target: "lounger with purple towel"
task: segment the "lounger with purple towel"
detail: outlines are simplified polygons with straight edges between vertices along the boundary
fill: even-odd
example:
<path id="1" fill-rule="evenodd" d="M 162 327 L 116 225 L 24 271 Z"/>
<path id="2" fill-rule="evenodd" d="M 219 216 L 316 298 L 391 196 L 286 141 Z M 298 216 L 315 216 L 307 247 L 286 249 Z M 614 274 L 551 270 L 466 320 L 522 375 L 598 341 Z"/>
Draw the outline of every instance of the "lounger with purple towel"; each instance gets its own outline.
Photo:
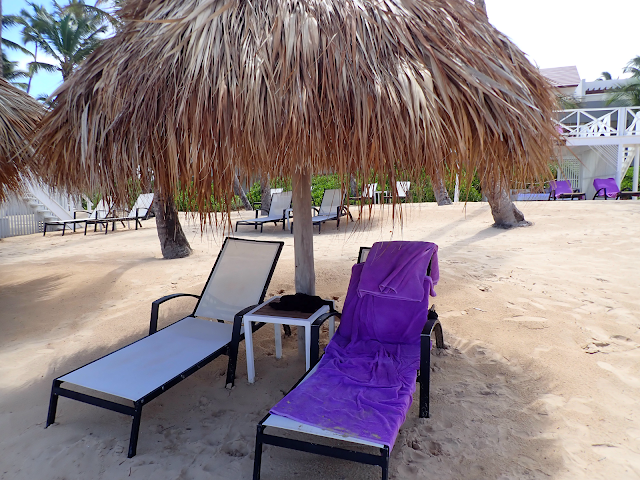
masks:
<path id="1" fill-rule="evenodd" d="M 633 197 L 640 197 L 640 192 L 626 191 L 621 191 L 615 179 L 613 178 L 609 178 L 603 179 L 597 178 L 593 180 L 593 185 L 596 190 L 596 192 L 593 198 L 594 200 L 598 197 L 603 196 L 606 201 L 607 198 L 620 199 L 630 199 Z"/>
<path id="2" fill-rule="evenodd" d="M 365 263 L 354 265 L 339 328 L 326 348 L 323 357 L 257 426 L 253 479 L 260 479 L 263 444 L 267 444 L 380 466 L 383 480 L 388 478 L 389 455 L 412 403 L 417 379 L 420 383 L 419 417 L 429 417 L 429 383 L 431 336 L 435 335 L 436 347 L 444 348 L 441 326 L 434 310 L 429 310 L 429 296 L 435 296 L 434 287 L 439 277 L 436 244 L 424 242 L 382 242 L 374 244 L 367 256 Z M 358 445 L 356 450 L 316 443 L 324 437 Z M 278 435 L 279 431 L 292 431 L 312 436 L 311 442 Z M 362 446 L 378 449 L 379 454 L 362 452 Z"/>
<path id="3" fill-rule="evenodd" d="M 566 199 L 570 199 L 572 200 L 576 198 L 579 200 L 581 199 L 586 200 L 586 194 L 578 191 L 574 191 L 571 186 L 570 182 L 566 180 L 559 180 L 555 181 L 550 181 L 550 191 L 549 200 Z"/>

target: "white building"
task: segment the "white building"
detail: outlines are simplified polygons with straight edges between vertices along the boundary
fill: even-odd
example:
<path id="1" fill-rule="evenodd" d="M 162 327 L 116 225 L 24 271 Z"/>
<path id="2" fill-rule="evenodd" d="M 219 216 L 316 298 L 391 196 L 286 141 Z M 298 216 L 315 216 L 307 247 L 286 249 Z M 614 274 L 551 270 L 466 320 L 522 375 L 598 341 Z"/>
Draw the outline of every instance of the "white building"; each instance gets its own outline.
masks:
<path id="1" fill-rule="evenodd" d="M 570 180 L 574 188 L 586 193 L 588 198 L 592 198 L 595 193 L 593 182 L 594 178 L 603 178 L 614 177 L 619 186 L 630 166 L 634 165 L 633 190 L 638 191 L 638 175 L 640 156 L 640 107 L 607 106 L 607 101 L 612 89 L 631 81 L 630 79 L 587 82 L 579 77 L 576 66 L 540 70 L 563 95 L 573 97 L 583 108 L 558 111 L 558 126 L 566 140 L 566 146 L 562 148 L 559 166 L 558 179 Z"/>

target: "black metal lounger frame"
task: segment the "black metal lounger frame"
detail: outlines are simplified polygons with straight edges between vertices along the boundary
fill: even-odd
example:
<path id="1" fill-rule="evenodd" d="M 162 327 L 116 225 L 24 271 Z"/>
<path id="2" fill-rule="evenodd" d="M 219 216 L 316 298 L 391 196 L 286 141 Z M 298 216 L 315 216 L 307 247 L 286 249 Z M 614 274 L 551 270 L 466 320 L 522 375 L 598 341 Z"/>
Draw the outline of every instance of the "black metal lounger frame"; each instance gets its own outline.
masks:
<path id="1" fill-rule="evenodd" d="M 62 381 L 56 378 L 53 382 L 46 424 L 45 429 L 55 422 L 58 399 L 61 396 L 65 397 L 120 413 L 133 417 L 128 454 L 128 458 L 135 457 L 143 406 L 209 363 L 222 354 L 227 354 L 229 358 L 226 381 L 226 385 L 234 385 L 239 342 L 244 339 L 244 334 L 240 333 L 244 314 L 258 305 L 251 305 L 235 314 L 231 342 L 222 347 L 143 397 L 133 402 L 133 406 L 112 401 L 61 387 Z M 199 299 L 193 311 L 195 313 L 201 300 L 201 295 L 178 293 L 162 297 L 152 303 L 149 336 L 157 332 L 159 305 L 171 299 L 183 296 L 193 297 Z M 260 298 L 259 304 L 263 302 L 278 260 L 285 242 L 267 242 L 280 244 Z M 102 357 L 86 364 L 74 370 L 75 371 L 140 341 L 149 337 L 144 337 Z M 203 289 L 204 293 L 220 259 L 219 254 Z M 265 323 L 256 323 L 252 328 L 253 333 L 266 324 Z M 261 242 L 256 240 L 241 240 L 247 242 Z M 193 313 L 185 318 L 194 317 Z M 318 355 L 316 346 L 316 360 Z"/>
<path id="2" fill-rule="evenodd" d="M 254 225 L 254 229 L 257 229 L 257 226 L 260 225 L 261 233 L 263 232 L 263 227 L 264 223 L 268 223 L 273 222 L 276 227 L 279 222 L 283 222 L 282 229 L 285 230 L 285 223 L 287 215 L 287 210 L 291 210 L 288 207 L 287 209 L 283 209 L 283 213 L 282 217 L 275 220 L 273 219 L 265 220 L 269 217 L 258 217 L 259 209 L 255 210 L 255 215 L 256 215 L 254 220 L 240 220 L 236 221 L 236 225 L 235 230 L 237 233 L 238 225 Z"/>
<path id="3" fill-rule="evenodd" d="M 631 199 L 634 197 L 640 197 L 640 192 L 626 191 L 621 190 L 616 194 L 615 200 L 622 199 Z M 603 195 L 606 201 L 608 199 L 607 192 L 605 187 L 598 189 L 594 195 L 593 200 Z M 603 194 L 599 193 L 603 191 Z"/>
<path id="4" fill-rule="evenodd" d="M 259 480 L 262 460 L 262 448 L 264 444 L 276 446 L 370 465 L 380 466 L 382 470 L 382 480 L 388 480 L 389 459 L 391 446 L 386 445 L 380 449 L 379 455 L 293 439 L 265 433 L 266 426 L 262 424 L 272 415 L 268 413 L 257 425 L 256 442 L 254 460 L 253 480 Z M 420 368 L 417 379 L 420 384 L 419 391 L 419 418 L 426 418 L 430 417 L 429 400 L 431 343 L 434 336 L 437 348 L 445 349 L 441 324 L 434 309 L 430 308 L 427 322 L 421 334 L 420 345 Z M 336 311 L 327 313 L 315 320 L 320 325 L 329 317 L 335 315 L 342 315 Z M 316 359 L 311 368 L 294 386 L 291 390 L 295 389 L 309 374 L 317 362 L 317 352 Z M 317 346 L 317 342 L 312 341 L 312 347 Z M 312 361 L 314 359 L 312 350 Z"/>

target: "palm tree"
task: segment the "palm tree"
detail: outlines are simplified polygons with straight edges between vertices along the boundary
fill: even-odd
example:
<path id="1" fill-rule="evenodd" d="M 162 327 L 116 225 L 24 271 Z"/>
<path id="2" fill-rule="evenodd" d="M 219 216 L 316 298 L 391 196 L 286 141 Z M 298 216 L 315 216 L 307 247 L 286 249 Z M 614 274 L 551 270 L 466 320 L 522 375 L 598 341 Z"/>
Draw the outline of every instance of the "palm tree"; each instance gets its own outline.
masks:
<path id="1" fill-rule="evenodd" d="M 29 77 L 28 73 L 17 68 L 17 62 L 9 60 L 4 52 L 2 52 L 2 71 L 0 76 L 12 84 L 21 88 L 25 90 L 27 89 L 27 83 L 20 81 Z"/>
<path id="2" fill-rule="evenodd" d="M 636 56 L 628 62 L 623 71 L 625 73 L 631 73 L 631 78 L 629 82 L 623 85 L 618 85 L 609 97 L 606 103 L 609 105 L 615 102 L 620 102 L 626 106 L 640 106 L 640 56 Z"/>
<path id="3" fill-rule="evenodd" d="M 601 81 L 611 80 L 612 78 L 611 74 L 609 72 L 605 71 L 603 71 L 602 73 L 601 71 L 601 76 L 596 80 Z"/>
<path id="4" fill-rule="evenodd" d="M 53 13 L 48 12 L 47 9 L 32 2 L 28 3 L 32 11 L 22 9 L 18 23 L 24 27 L 22 32 L 24 44 L 33 43 L 35 47 L 34 60 L 29 65 L 31 75 L 43 70 L 50 71 L 60 71 L 65 81 L 76 67 L 90 54 L 95 50 L 102 40 L 101 36 L 108 31 L 107 13 L 89 5 L 85 4 L 83 0 L 71 0 L 70 5 L 62 6 L 55 1 Z M 57 64 L 51 64 L 37 61 L 38 48 L 57 60 Z"/>
<path id="5" fill-rule="evenodd" d="M 517 226 L 526 226 L 531 224 L 525 220 L 522 213 L 511 200 L 510 195 L 510 190 L 509 179 L 499 171 L 487 172 L 481 176 L 481 182 L 482 192 L 490 205 L 495 227 L 504 228 L 511 228 Z M 488 17 L 485 2 L 484 0 L 474 0 L 474 5 L 488 23 Z"/>

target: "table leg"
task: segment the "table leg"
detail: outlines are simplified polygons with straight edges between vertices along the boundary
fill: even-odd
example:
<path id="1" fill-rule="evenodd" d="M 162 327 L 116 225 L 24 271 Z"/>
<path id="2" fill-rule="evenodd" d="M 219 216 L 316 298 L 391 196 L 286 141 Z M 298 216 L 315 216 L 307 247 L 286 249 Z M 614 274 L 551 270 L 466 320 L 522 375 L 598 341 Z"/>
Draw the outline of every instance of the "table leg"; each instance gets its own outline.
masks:
<path id="1" fill-rule="evenodd" d="M 276 358 L 278 359 L 282 358 L 282 347 L 281 328 L 281 324 L 275 323 L 274 322 L 275 338 Z"/>
<path id="2" fill-rule="evenodd" d="M 306 370 L 308 371 L 310 368 L 310 360 L 311 338 L 311 325 L 309 325 L 311 324 L 305 325 L 305 350 Z"/>
<path id="3" fill-rule="evenodd" d="M 245 319 L 243 321 L 244 325 L 245 343 L 246 351 L 247 367 L 247 371 L 248 381 L 251 385 L 255 382 L 255 370 L 253 349 L 252 332 L 252 322 Z"/>

